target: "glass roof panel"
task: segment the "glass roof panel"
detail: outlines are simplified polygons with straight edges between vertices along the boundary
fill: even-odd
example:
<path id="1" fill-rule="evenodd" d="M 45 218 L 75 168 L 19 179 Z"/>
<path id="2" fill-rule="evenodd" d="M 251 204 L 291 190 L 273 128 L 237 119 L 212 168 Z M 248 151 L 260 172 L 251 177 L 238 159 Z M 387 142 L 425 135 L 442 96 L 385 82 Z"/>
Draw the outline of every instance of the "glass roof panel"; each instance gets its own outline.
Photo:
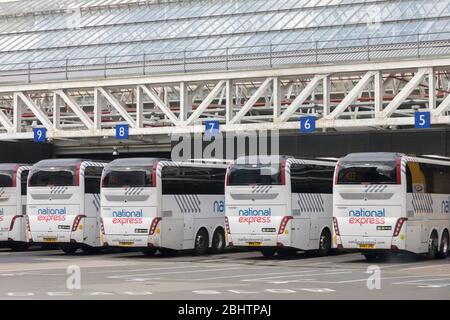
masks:
<path id="1" fill-rule="evenodd" d="M 275 44 L 305 43 L 303 47 L 311 47 L 311 42 L 319 41 L 322 47 L 330 47 L 347 39 L 346 44 L 362 43 L 368 37 L 375 38 L 369 43 L 376 44 L 413 41 L 417 33 L 423 33 L 422 39 L 450 39 L 450 0 L 395 0 L 391 1 L 371 0 L 190 0 L 183 1 L 167 0 L 62 0 L 57 2 L 49 0 L 20 0 L 0 4 L 0 58 L 2 62 L 8 63 L 71 58 L 76 59 L 108 55 L 154 53 L 185 50 L 204 50 L 203 56 L 217 54 L 222 50 L 213 50 L 229 47 L 246 47 Z M 259 46 L 251 52 L 255 52 L 262 50 Z"/>

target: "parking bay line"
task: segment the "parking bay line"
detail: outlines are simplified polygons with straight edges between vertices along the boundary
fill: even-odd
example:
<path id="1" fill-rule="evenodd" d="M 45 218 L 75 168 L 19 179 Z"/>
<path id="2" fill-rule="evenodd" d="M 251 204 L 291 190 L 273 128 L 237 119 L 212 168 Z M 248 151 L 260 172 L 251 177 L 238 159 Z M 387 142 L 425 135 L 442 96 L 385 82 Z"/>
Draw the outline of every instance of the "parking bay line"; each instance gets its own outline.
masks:
<path id="1" fill-rule="evenodd" d="M 105 278 L 115 279 L 126 278 L 132 277 L 149 276 L 163 275 L 180 274 L 191 273 L 206 272 L 221 271 L 238 270 L 242 270 L 242 266 L 237 268 L 231 268 L 211 269 L 206 269 L 186 271 L 166 272 L 161 273 L 157 273 L 137 274 L 133 275 L 113 276 L 109 276 Z M 266 268 L 253 268 L 256 269 L 268 269 Z M 190 280 L 188 279 L 182 279 L 185 280 Z M 181 279 L 176 279 L 179 280 Z"/>
<path id="2" fill-rule="evenodd" d="M 191 266 L 182 266 L 166 267 L 162 267 L 148 268 L 142 269 L 122 270 L 114 270 L 98 272 L 86 272 L 89 274 L 99 274 L 114 273 L 133 272 L 149 271 L 158 270 L 178 269 L 195 268 L 201 267 L 199 266 L 193 265 Z M 115 276 L 110 276 L 113 277 Z M 116 276 L 119 277 L 121 276 Z"/>
<path id="3" fill-rule="evenodd" d="M 444 278 L 428 279 L 424 279 L 414 280 L 404 281 L 393 283 L 391 284 L 396 285 L 412 284 L 410 285 L 418 284 L 422 284 L 419 282 L 425 282 L 430 281 L 428 282 L 435 281 L 450 280 L 450 278 L 446 277 L 448 278 Z"/>
<path id="4" fill-rule="evenodd" d="M 216 280 L 235 278 L 257 276 L 262 275 L 260 276 L 269 275 L 279 275 L 297 273 L 295 274 L 302 273 L 317 271 L 318 270 L 313 269 L 313 270 L 294 271 L 288 272 L 276 272 L 272 273 L 254 274 L 250 274 L 227 276 L 223 276 L 204 278 L 196 279 L 192 279 L 192 281 L 197 281 Z M 269 268 L 257 268 L 260 269 L 267 269 Z M 252 270 L 257 269 L 256 267 Z M 271 269 L 275 268 L 273 267 L 269 269 Z"/>
<path id="5" fill-rule="evenodd" d="M 299 277 L 310 276 L 322 276 L 329 275 L 346 274 L 353 273 L 350 271 L 337 271 L 335 272 L 315 273 L 310 274 L 312 273 L 301 274 L 297 273 L 297 274 L 284 275 L 269 277 L 250 279 L 242 280 L 240 281 L 251 282 L 264 282 L 268 280 L 275 279 L 283 278 L 301 276 Z"/>
<path id="6" fill-rule="evenodd" d="M 363 282 L 368 280 L 368 278 L 365 278 L 363 279 L 344 280 L 340 281 L 322 281 L 324 280 L 313 281 L 316 283 L 335 284 L 341 284 L 359 282 Z M 404 278 L 424 278 L 432 276 L 430 275 L 424 275 L 416 276 L 418 275 L 414 276 L 406 276 L 386 277 L 380 277 L 380 280 L 403 279 Z"/>
<path id="7" fill-rule="evenodd" d="M 86 271 L 82 271 L 83 274 L 98 274 L 113 273 L 132 272 L 147 271 L 158 270 L 179 269 L 193 268 L 202 267 L 200 266 L 180 266 L 176 267 L 165 267 L 151 268 L 141 269 L 127 270 L 107 271 L 98 271 L 92 272 Z M 31 275 L 53 275 L 57 276 L 68 275 L 65 273 L 59 274 L 39 273 L 28 273 Z M 125 276 L 110 276 L 106 277 L 111 279 L 124 277 L 130 277 L 134 275 L 127 275 Z"/>

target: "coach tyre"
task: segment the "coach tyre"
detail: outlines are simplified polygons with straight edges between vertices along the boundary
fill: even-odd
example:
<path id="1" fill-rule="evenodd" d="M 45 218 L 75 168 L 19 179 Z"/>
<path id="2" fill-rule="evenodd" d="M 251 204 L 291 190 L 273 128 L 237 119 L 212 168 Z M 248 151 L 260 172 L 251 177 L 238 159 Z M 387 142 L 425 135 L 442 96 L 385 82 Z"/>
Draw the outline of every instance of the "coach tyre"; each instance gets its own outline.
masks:
<path id="1" fill-rule="evenodd" d="M 294 248 L 284 248 L 277 250 L 277 253 L 280 257 L 287 258 L 295 256 L 298 250 Z"/>
<path id="2" fill-rule="evenodd" d="M 331 248 L 331 234 L 329 230 L 328 229 L 324 229 L 321 234 L 319 242 L 319 248 L 317 254 L 321 257 L 326 256 Z"/>
<path id="3" fill-rule="evenodd" d="M 101 252 L 100 248 L 94 247 L 87 245 L 85 245 L 81 247 L 81 250 L 86 254 L 90 255 L 99 254 Z"/>
<path id="4" fill-rule="evenodd" d="M 215 253 L 220 253 L 224 251 L 225 245 L 225 237 L 224 230 L 221 228 L 217 228 L 214 233 L 212 241 L 212 252 Z"/>
<path id="5" fill-rule="evenodd" d="M 18 252 L 27 251 L 29 248 L 29 244 L 13 244 L 15 245 L 11 245 L 10 249 L 14 252 Z"/>
<path id="6" fill-rule="evenodd" d="M 63 252 L 69 255 L 72 255 L 76 253 L 74 252 L 76 252 L 78 248 L 74 246 L 62 246 L 61 249 Z"/>
<path id="7" fill-rule="evenodd" d="M 202 255 L 206 254 L 209 244 L 208 234 L 206 230 L 204 229 L 200 229 L 197 234 L 195 238 L 195 245 L 194 249 L 195 255 Z"/>
<path id="8" fill-rule="evenodd" d="M 438 253 L 439 258 L 447 258 L 449 253 L 449 235 L 447 230 L 446 229 L 443 233 L 439 250 L 439 255 Z"/>
<path id="9" fill-rule="evenodd" d="M 367 261 L 371 262 L 376 260 L 378 258 L 376 254 L 369 253 L 365 253 L 363 254 Z"/>
<path id="10" fill-rule="evenodd" d="M 436 231 L 433 231 L 431 235 L 429 240 L 427 258 L 430 259 L 434 259 L 437 257 L 438 251 L 438 237 Z"/>
<path id="11" fill-rule="evenodd" d="M 147 248 L 143 250 L 142 249 L 142 253 L 147 256 L 153 256 L 156 252 L 157 250 L 154 248 Z"/>
<path id="12" fill-rule="evenodd" d="M 271 248 L 266 248 L 268 249 L 262 249 L 261 252 L 264 257 L 269 258 L 273 257 L 276 252 L 276 250 Z"/>

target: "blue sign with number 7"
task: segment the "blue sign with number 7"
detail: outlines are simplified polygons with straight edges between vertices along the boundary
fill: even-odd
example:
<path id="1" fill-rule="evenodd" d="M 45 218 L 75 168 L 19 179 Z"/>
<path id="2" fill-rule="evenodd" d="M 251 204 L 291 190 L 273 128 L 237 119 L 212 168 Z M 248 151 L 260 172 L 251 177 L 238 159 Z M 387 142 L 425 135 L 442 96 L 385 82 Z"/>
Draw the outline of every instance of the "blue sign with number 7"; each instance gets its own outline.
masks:
<path id="1" fill-rule="evenodd" d="M 46 128 L 33 128 L 34 138 L 34 142 L 41 143 L 45 142 L 46 140 Z"/>
<path id="2" fill-rule="evenodd" d="M 431 126 L 431 119 L 430 112 L 415 112 L 414 117 L 415 115 L 415 128 L 421 129 L 424 128 L 430 128 Z"/>
<path id="3" fill-rule="evenodd" d="M 129 128 L 128 124 L 122 124 L 120 125 L 116 125 L 116 134 L 115 138 L 118 139 L 128 139 L 129 135 Z"/>
<path id="4" fill-rule="evenodd" d="M 316 118 L 313 116 L 305 116 L 300 118 L 300 132 L 303 133 L 310 133 L 315 131 L 316 129 Z"/>
<path id="5" fill-rule="evenodd" d="M 219 121 L 217 120 L 207 120 L 209 121 L 205 121 L 205 134 L 208 135 L 215 135 L 219 133 Z"/>

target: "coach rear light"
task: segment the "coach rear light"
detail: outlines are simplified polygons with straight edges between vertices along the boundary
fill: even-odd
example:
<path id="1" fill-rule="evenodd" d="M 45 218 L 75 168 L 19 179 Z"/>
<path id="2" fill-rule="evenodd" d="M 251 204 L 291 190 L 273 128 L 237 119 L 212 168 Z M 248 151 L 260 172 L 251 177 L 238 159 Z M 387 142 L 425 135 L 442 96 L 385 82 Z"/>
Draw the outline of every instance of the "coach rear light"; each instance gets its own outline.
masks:
<path id="1" fill-rule="evenodd" d="M 12 231 L 13 230 L 16 219 L 21 217 L 23 216 L 17 215 L 12 218 L 10 226 L 9 231 Z"/>
<path id="2" fill-rule="evenodd" d="M 336 236 L 340 236 L 340 233 L 338 225 L 337 218 L 335 217 L 333 217 L 333 225 L 335 233 Z"/>
<path id="3" fill-rule="evenodd" d="M 30 232 L 31 231 L 30 228 L 30 224 L 28 215 L 25 215 L 26 223 L 26 231 Z"/>
<path id="4" fill-rule="evenodd" d="M 104 235 L 105 235 L 105 231 L 104 226 L 103 218 L 100 218 L 100 224 L 101 234 Z"/>
<path id="5" fill-rule="evenodd" d="M 76 231 L 77 230 L 82 218 L 86 218 L 86 216 L 84 215 L 77 215 L 75 218 L 75 219 L 72 226 L 72 231 Z"/>
<path id="6" fill-rule="evenodd" d="M 279 229 L 278 234 L 283 234 L 287 225 L 288 222 L 292 219 L 294 218 L 291 216 L 284 216 L 280 224 L 280 225 Z"/>
<path id="7" fill-rule="evenodd" d="M 162 219 L 161 217 L 157 217 L 153 219 L 150 227 L 149 235 L 153 235 L 155 232 L 156 228 L 158 224 Z"/>
<path id="8" fill-rule="evenodd" d="M 227 217 L 225 217 L 225 224 L 226 232 L 227 234 L 231 234 L 229 223 L 229 221 Z"/>
<path id="9" fill-rule="evenodd" d="M 401 230 L 403 225 L 408 219 L 409 218 L 402 217 L 404 218 L 399 218 L 396 223 L 394 231 L 393 236 L 396 237 L 398 236 Z"/>

